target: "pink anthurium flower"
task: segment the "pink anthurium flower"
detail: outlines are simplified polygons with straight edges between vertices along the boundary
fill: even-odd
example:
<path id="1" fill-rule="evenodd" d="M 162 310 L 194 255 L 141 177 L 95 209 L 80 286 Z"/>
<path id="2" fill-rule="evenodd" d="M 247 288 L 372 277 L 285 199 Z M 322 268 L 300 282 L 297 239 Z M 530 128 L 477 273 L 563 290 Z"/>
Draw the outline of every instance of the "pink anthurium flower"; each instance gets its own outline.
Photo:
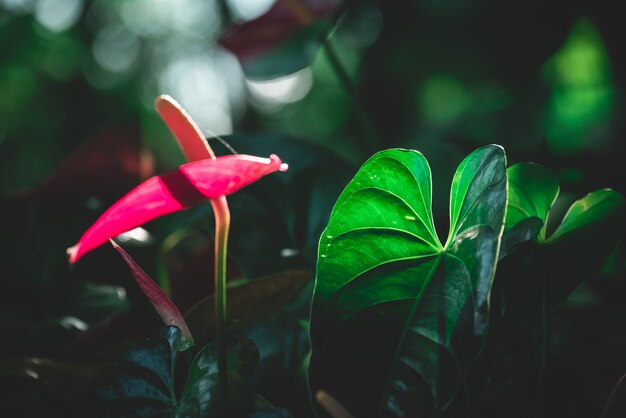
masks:
<path id="1" fill-rule="evenodd" d="M 286 170 L 287 166 L 275 155 L 265 158 L 246 155 L 231 155 L 216 158 L 197 125 L 177 102 L 169 96 L 159 96 L 155 103 L 156 108 L 176 138 L 189 163 L 181 165 L 178 169 L 160 176 L 153 177 L 142 183 L 123 197 L 104 213 L 68 252 L 71 264 L 75 262 L 84 254 L 120 234 L 158 217 L 190 207 L 209 199 L 215 214 L 215 272 L 216 348 L 218 364 L 218 384 L 221 409 L 224 416 L 228 410 L 227 356 L 225 343 L 226 325 L 226 256 L 230 217 L 226 196 L 272 172 Z M 119 246 L 114 245 L 128 264 L 140 287 L 166 323 L 178 326 L 187 344 L 185 335 L 191 338 L 188 328 L 178 310 L 168 298 Z"/>
<path id="2" fill-rule="evenodd" d="M 178 344 L 178 350 L 183 351 L 193 346 L 194 342 L 192 335 L 182 315 L 177 307 L 161 289 L 140 267 L 130 256 L 130 255 L 112 240 L 109 240 L 127 264 L 139 287 L 149 300 L 163 321 L 165 325 L 176 325 L 181 331 L 181 338 Z"/>
<path id="3" fill-rule="evenodd" d="M 200 204 L 208 198 L 213 203 L 217 199 L 230 194 L 272 172 L 286 170 L 287 166 L 275 155 L 265 158 L 246 155 L 230 155 L 216 158 L 197 125 L 177 102 L 169 96 L 158 96 L 155 103 L 157 110 L 174 134 L 189 163 L 181 165 L 177 170 L 148 179 L 132 190 L 113 205 L 86 231 L 77 244 L 68 249 L 69 263 L 75 263 L 85 254 L 103 244 L 109 239 L 159 217 Z"/>
<path id="4" fill-rule="evenodd" d="M 71 264 L 78 261 L 84 254 L 105 243 L 111 238 L 161 216 L 188 208 L 200 204 L 208 198 L 213 199 L 231 194 L 266 175 L 279 170 L 283 171 L 287 168 L 277 156 L 273 155 L 268 158 L 263 158 L 246 155 L 230 155 L 212 159 L 205 159 L 181 165 L 178 169 L 160 176 L 155 176 L 147 180 L 132 190 L 113 205 L 88 229 L 76 245 L 67 250 Z"/>

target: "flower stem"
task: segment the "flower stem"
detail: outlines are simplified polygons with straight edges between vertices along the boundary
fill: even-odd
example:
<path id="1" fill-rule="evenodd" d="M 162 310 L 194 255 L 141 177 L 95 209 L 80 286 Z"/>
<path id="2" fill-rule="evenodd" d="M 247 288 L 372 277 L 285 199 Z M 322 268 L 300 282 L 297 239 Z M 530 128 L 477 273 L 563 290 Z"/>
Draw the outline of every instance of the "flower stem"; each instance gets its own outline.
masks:
<path id="1" fill-rule="evenodd" d="M 354 107 L 355 115 L 367 142 L 368 146 L 370 152 L 375 152 L 382 149 L 382 145 L 370 120 L 365 109 L 358 96 L 357 91 L 344 67 L 342 65 L 336 52 L 329 39 L 325 35 L 321 39 L 322 44 L 332 66 L 343 87 L 351 98 Z"/>
<path id="2" fill-rule="evenodd" d="M 210 200 L 214 212 L 215 220 L 215 296 L 216 330 L 216 347 L 218 367 L 218 391 L 220 403 L 220 416 L 225 417 L 229 417 L 228 371 L 227 369 L 226 336 L 226 321 L 227 317 L 226 294 L 226 267 L 227 245 L 230 222 L 230 214 L 228 204 L 225 196 Z"/>

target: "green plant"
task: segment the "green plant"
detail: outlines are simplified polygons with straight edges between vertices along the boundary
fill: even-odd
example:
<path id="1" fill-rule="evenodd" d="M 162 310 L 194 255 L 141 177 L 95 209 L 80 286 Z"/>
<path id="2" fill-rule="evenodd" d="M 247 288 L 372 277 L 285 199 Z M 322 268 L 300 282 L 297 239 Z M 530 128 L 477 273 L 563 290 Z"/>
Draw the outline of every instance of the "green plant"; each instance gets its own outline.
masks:
<path id="1" fill-rule="evenodd" d="M 523 4 L 507 17 L 498 4 L 316 0 L 278 0 L 252 18 L 244 8 L 265 2 L 226 1 L 145 2 L 65 2 L 56 9 L 45 2 L 4 1 L 0 15 L 0 38 L 8 39 L 0 68 L 0 183 L 3 291 L 0 295 L 0 416 L 143 416 L 254 418 L 320 418 L 419 417 L 460 418 L 625 417 L 626 327 L 623 195 L 608 188 L 585 193 L 608 184 L 623 192 L 620 113 L 624 104 L 616 23 L 592 4 Z M 199 126 L 170 96 L 158 96 L 155 110 L 141 98 L 157 94 L 168 89 L 204 119 Z M 554 170 L 532 163 L 506 164 L 506 159 L 541 161 Z M 81 237 L 69 250 L 70 270 L 62 251 Z M 523 29 L 532 15 L 533 32 Z M 231 132 L 222 139 L 210 131 Z"/>

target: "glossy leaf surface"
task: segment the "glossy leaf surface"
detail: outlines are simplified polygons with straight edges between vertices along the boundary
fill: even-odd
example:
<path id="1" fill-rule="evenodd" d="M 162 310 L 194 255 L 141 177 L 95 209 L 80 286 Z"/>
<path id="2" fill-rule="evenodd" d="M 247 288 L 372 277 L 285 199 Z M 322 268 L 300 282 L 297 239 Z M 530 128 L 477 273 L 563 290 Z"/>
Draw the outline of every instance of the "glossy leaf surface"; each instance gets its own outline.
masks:
<path id="1" fill-rule="evenodd" d="M 583 198 L 573 203 L 565 215 L 562 222 L 548 240 L 548 243 L 557 243 L 580 230 L 593 227 L 596 224 L 617 215 L 623 215 L 623 211 L 625 202 L 622 195 L 610 189 L 603 189 L 588 194 Z"/>
<path id="2" fill-rule="evenodd" d="M 549 213 L 559 193 L 559 186 L 558 181 L 552 172 L 543 166 L 532 163 L 518 163 L 508 168 L 507 173 L 509 194 L 505 225 L 505 232 L 502 239 L 500 259 L 509 254 L 520 244 L 537 238 L 545 239 L 546 227 L 548 220 Z"/>
<path id="3" fill-rule="evenodd" d="M 510 301 L 518 301 L 510 306 L 518 306 L 524 312 L 530 307 L 539 303 L 540 296 L 528 294 L 534 289 L 537 293 L 544 285 L 534 285 L 529 280 L 545 280 L 548 309 L 564 301 L 571 292 L 584 281 L 597 273 L 615 248 L 620 237 L 625 219 L 625 201 L 622 195 L 612 190 L 602 189 L 591 193 L 573 203 L 552 235 L 547 237 L 546 228 L 552 206 L 559 193 L 559 185 L 554 175 L 545 167 L 530 163 L 520 163 L 508 169 L 509 189 L 509 200 L 504 239 L 508 248 L 503 248 L 502 256 L 512 253 L 515 245 L 532 241 L 520 256 L 520 260 L 513 260 L 512 272 L 507 270 L 509 288 L 507 292 Z M 520 317 L 528 317 L 528 313 L 519 313 Z M 537 225 L 540 221 L 541 229 L 537 232 Z M 520 261 L 524 267 L 517 266 Z"/>
<path id="4" fill-rule="evenodd" d="M 113 205 L 87 230 L 76 245 L 68 250 L 71 263 L 75 262 L 87 252 L 103 244 L 109 239 L 161 216 L 199 204 L 207 198 L 215 198 L 231 194 L 267 175 L 279 170 L 286 170 L 286 165 L 275 155 L 266 158 L 244 155 L 229 155 L 214 159 L 206 159 L 181 165 L 178 169 L 160 176 L 152 177 L 132 190 Z"/>
<path id="5" fill-rule="evenodd" d="M 181 400 L 177 408 L 177 417 L 193 416 L 204 417 L 217 417 L 217 411 L 218 369 L 215 343 L 212 342 L 200 351 L 191 365 L 187 379 L 181 395 Z M 241 397 L 259 359 L 258 350 L 252 341 L 244 337 L 229 337 L 226 341 L 228 360 L 228 371 L 229 393 L 234 403 Z"/>
<path id="6" fill-rule="evenodd" d="M 572 204 L 561 223 L 553 234 L 544 242 L 540 242 L 539 257 L 528 262 L 543 266 L 546 275 L 547 281 L 547 288 L 548 306 L 552 308 L 562 302 L 583 282 L 597 275 L 602 267 L 616 247 L 623 233 L 624 222 L 626 221 L 626 201 L 622 195 L 612 190 L 604 189 L 590 193 Z"/>
<path id="7" fill-rule="evenodd" d="M 213 345 L 206 346 L 196 357 L 189 370 L 187 379 L 179 400 L 175 390 L 174 373 L 180 329 L 170 326 L 161 329 L 142 340 L 128 353 L 112 365 L 95 381 L 95 398 L 83 416 L 106 417 L 150 417 L 154 416 L 183 417 L 209 417 L 216 416 L 214 405 L 217 386 L 217 365 Z M 227 339 L 229 362 L 229 378 L 231 394 L 241 394 L 258 359 L 258 353 L 252 341 L 242 337 Z"/>
<path id="8" fill-rule="evenodd" d="M 434 228 L 431 207 L 431 174 L 427 161 L 420 152 L 399 149 L 380 152 L 367 161 L 338 199 L 320 243 L 311 328 L 313 351 L 310 370 L 312 390 L 327 389 L 357 415 L 367 415 L 374 407 L 391 416 L 411 416 L 443 409 L 454 396 L 464 372 L 480 349 L 488 322 L 488 301 L 504 219 L 506 200 L 505 152 L 499 146 L 488 146 L 475 151 L 462 162 L 454 176 L 450 200 L 450 235 L 445 246 L 440 243 Z M 381 364 L 381 368 L 358 373 L 355 359 Z M 349 343 L 348 334 L 356 341 L 368 341 L 369 346 L 342 347 Z M 359 392 L 369 402 L 358 402 Z M 350 352 L 355 352 L 352 359 L 343 357 Z M 358 335 L 370 331 L 369 339 Z M 376 378 L 386 384 L 377 387 Z"/>
<path id="9" fill-rule="evenodd" d="M 174 391 L 174 368 L 176 361 L 178 341 L 180 337 L 180 330 L 170 325 L 144 338 L 129 352 L 110 366 L 96 381 L 95 388 L 95 399 L 91 406 L 84 416 L 105 417 L 137 416 L 141 417 L 166 415 L 176 406 L 176 395 Z"/>
<path id="10" fill-rule="evenodd" d="M 521 221 L 528 218 L 537 218 L 542 221 L 541 236 L 545 239 L 545 231 L 549 213 L 559 193 L 559 185 L 557 179 L 551 171 L 540 165 L 532 163 L 520 163 L 509 167 L 507 171 L 509 188 L 509 197 L 506 220 L 506 230 L 508 231 Z"/>
<path id="11" fill-rule="evenodd" d="M 178 327 L 181 331 L 181 337 L 178 343 L 178 350 L 183 351 L 193 346 L 194 342 L 192 335 L 182 315 L 177 307 L 163 291 L 143 270 L 132 258 L 129 254 L 113 241 L 111 239 L 111 243 L 121 256 L 128 266 L 138 285 L 144 294 L 149 300 L 163 321 L 166 326 L 172 325 Z"/>
<path id="12" fill-rule="evenodd" d="M 546 410 L 543 415 L 565 414 L 571 416 L 600 415 L 600 410 L 591 413 L 580 403 L 564 407 L 562 403 L 578 397 L 577 393 L 586 380 L 593 381 L 590 385 L 596 390 L 597 381 L 587 376 L 602 372 L 593 362 L 604 363 L 609 356 L 601 354 L 590 357 L 590 346 L 601 345 L 603 329 L 623 335 L 614 321 L 620 315 L 607 306 L 617 303 L 600 304 L 595 292 L 612 281 L 601 273 L 601 269 L 615 249 L 623 233 L 626 206 L 623 196 L 613 191 L 605 189 L 593 192 L 573 203 L 553 234 L 549 237 L 544 222 L 550 218 L 555 222 L 553 210 L 549 204 L 557 197 L 558 185 L 551 171 L 535 164 L 519 164 L 509 168 L 509 202 L 506 231 L 502 241 L 517 241 L 514 245 L 502 250 L 494 292 L 494 302 L 502 307 L 494 327 L 490 350 L 498 363 L 489 373 L 493 392 L 500 392 L 507 406 L 519 404 L 512 409 L 522 410 L 530 397 L 519 396 L 529 382 L 538 382 L 541 365 L 547 365 L 543 371 L 545 389 L 541 390 L 547 404 L 558 405 L 558 409 Z M 565 394 L 560 400 L 554 396 L 559 392 Z M 583 351 L 576 345 L 585 340 Z M 534 234 L 527 226 L 534 224 Z M 614 365 L 611 373 L 617 373 Z M 580 367 L 576 373 L 569 372 Z"/>

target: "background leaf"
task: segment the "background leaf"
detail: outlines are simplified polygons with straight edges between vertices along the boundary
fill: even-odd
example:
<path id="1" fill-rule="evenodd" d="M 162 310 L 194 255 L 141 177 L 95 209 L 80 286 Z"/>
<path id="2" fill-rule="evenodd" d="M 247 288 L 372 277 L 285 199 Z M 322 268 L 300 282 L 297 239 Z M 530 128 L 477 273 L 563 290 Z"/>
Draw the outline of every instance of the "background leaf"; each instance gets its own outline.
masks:
<path id="1" fill-rule="evenodd" d="M 266 277 L 232 284 L 227 289 L 227 305 L 229 322 L 236 326 L 245 326 L 258 321 L 278 311 L 288 303 L 311 277 L 310 273 L 302 271 L 289 271 Z M 192 333 L 200 344 L 212 340 L 215 334 L 214 325 L 214 295 L 195 304 L 186 314 L 185 318 L 190 328 Z"/>
<path id="2" fill-rule="evenodd" d="M 173 326 L 167 326 L 148 336 L 137 344 L 134 348 L 108 368 L 95 382 L 94 394 L 84 415 L 98 417 L 136 417 L 161 416 L 184 417 L 216 417 L 215 396 L 217 388 L 217 363 L 214 343 L 205 346 L 198 354 L 190 366 L 185 385 L 179 398 L 177 394 L 175 379 L 175 368 L 180 330 Z M 247 402 L 240 402 L 249 379 L 258 361 L 258 352 L 253 342 L 245 337 L 229 337 L 227 340 L 229 389 L 235 405 L 247 406 Z"/>
<path id="3" fill-rule="evenodd" d="M 218 417 L 217 402 L 218 379 L 217 372 L 217 358 L 215 342 L 212 342 L 202 349 L 198 354 L 191 365 L 188 373 L 187 380 L 181 395 L 181 400 L 176 409 L 176 417 L 196 416 L 201 417 Z M 228 377 L 230 398 L 233 406 L 246 405 L 240 399 L 258 362 L 259 354 L 255 344 L 249 339 L 245 337 L 229 337 L 226 341 L 228 360 Z"/>
<path id="4" fill-rule="evenodd" d="M 174 388 L 174 369 L 177 353 L 177 347 L 180 336 L 180 330 L 172 325 L 163 328 L 140 341 L 133 349 L 117 361 L 98 378 L 95 385 L 95 401 L 85 413 L 86 416 L 102 417 L 155 416 L 173 410 L 176 404 L 176 396 Z"/>
<path id="5" fill-rule="evenodd" d="M 573 204 L 552 236 L 547 239 L 546 244 L 542 249 L 545 255 L 544 259 L 548 281 L 548 304 L 552 307 L 561 302 L 579 285 L 587 279 L 598 273 L 616 247 L 623 234 L 624 225 L 626 221 L 626 201 L 622 195 L 612 190 L 605 189 L 590 193 Z"/>
<path id="6" fill-rule="evenodd" d="M 253 78 L 274 78 L 290 74 L 306 67 L 310 64 L 314 57 L 322 37 L 332 29 L 332 24 L 328 19 L 338 5 L 339 1 L 331 0 L 300 0 L 296 1 L 278 1 L 265 13 L 257 18 L 232 27 L 219 39 L 220 44 L 237 56 L 246 74 Z"/>
<path id="7" fill-rule="evenodd" d="M 500 257 L 511 253 L 514 247 L 537 238 L 536 242 L 528 244 L 511 264 L 516 265 L 523 263 L 524 267 L 515 272 L 506 270 L 509 297 L 519 301 L 517 305 L 525 311 L 532 305 L 531 300 L 537 300 L 537 296 L 530 296 L 528 292 L 538 292 L 543 286 L 530 284 L 529 280 L 534 280 L 545 277 L 547 289 L 548 306 L 552 308 L 563 301 L 581 283 L 598 272 L 616 246 L 621 236 L 625 219 L 625 201 L 622 195 L 612 190 L 604 189 L 593 192 L 573 203 L 552 235 L 547 234 L 546 227 L 551 214 L 551 209 L 559 194 L 559 185 L 553 174 L 540 164 L 522 163 L 508 168 L 509 184 L 509 198 L 506 223 L 506 232 L 503 240 L 506 244 Z M 543 223 L 538 236 L 532 233 L 537 228 L 538 220 Z"/>
<path id="8" fill-rule="evenodd" d="M 546 414 L 563 414 L 579 416 L 599 415 L 601 411 L 593 405 L 601 390 L 608 391 L 622 365 L 611 358 L 610 341 L 623 334 L 618 316 L 604 299 L 623 285 L 600 271 L 622 237 L 625 219 L 625 202 L 622 194 L 606 189 L 598 190 L 573 203 L 562 221 L 550 237 L 544 222 L 551 218 L 553 224 L 556 210 L 550 207 L 558 192 L 558 184 L 549 170 L 535 164 L 519 164 L 509 169 L 509 208 L 515 216 L 507 216 L 507 231 L 502 241 L 518 242 L 503 252 L 493 293 L 499 313 L 496 317 L 489 349 L 492 354 L 490 368 L 486 372 L 492 387 L 489 392 L 493 403 L 489 408 L 512 409 L 538 414 L 543 407 Z M 533 392 L 536 385 L 543 385 L 541 391 L 543 402 L 536 400 Z M 542 234 L 536 228 L 543 223 Z"/>
<path id="9" fill-rule="evenodd" d="M 545 240 L 545 235 L 549 212 L 559 193 L 559 186 L 558 181 L 552 172 L 546 168 L 540 165 L 532 163 L 519 163 L 508 168 L 507 172 L 509 188 L 509 197 L 506 220 L 506 228 L 507 232 L 516 226 L 523 220 L 534 217 L 539 219 L 542 223 L 540 234 L 541 238 Z"/>

